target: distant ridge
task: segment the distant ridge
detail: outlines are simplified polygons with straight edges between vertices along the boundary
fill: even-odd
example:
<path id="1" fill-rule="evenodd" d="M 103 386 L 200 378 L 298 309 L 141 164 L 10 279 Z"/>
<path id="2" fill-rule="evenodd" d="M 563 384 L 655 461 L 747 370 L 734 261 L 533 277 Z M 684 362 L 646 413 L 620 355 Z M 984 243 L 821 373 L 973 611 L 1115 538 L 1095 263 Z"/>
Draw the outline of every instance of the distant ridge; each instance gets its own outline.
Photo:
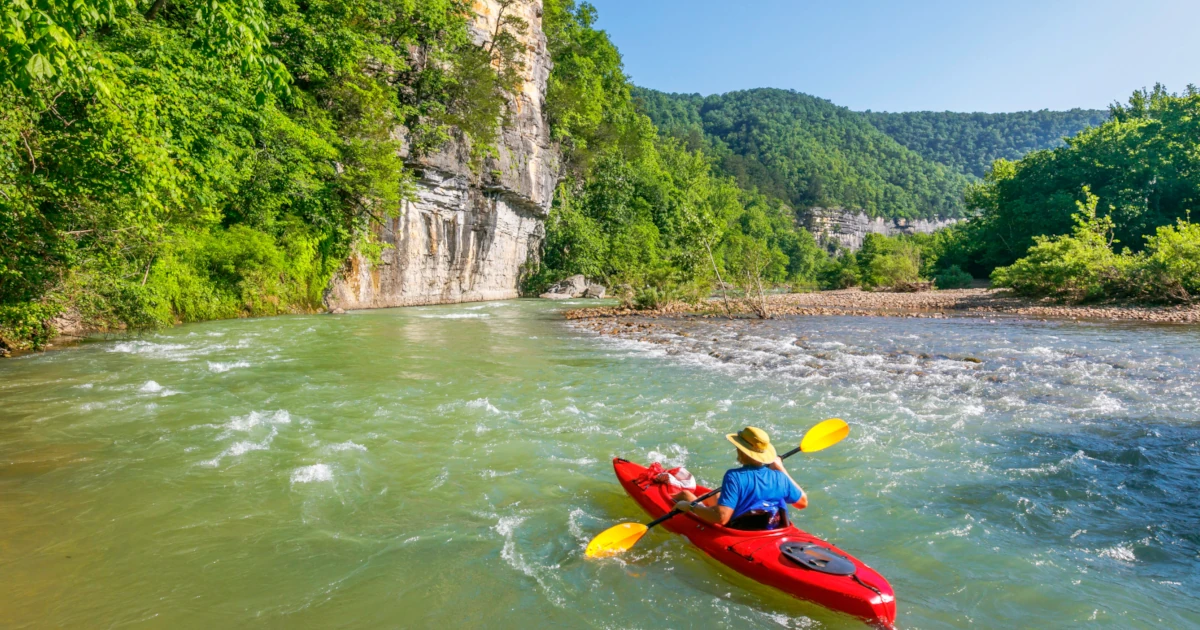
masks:
<path id="1" fill-rule="evenodd" d="M 1017 158 L 1032 150 L 1056 146 L 1066 136 L 1104 120 L 1108 113 L 1095 110 L 1021 112 L 1013 114 L 899 113 L 856 112 L 817 97 L 793 91 L 764 88 L 702 97 L 697 94 L 672 94 L 636 87 L 633 96 L 663 134 L 678 138 L 693 148 L 703 148 L 717 159 L 723 171 L 737 179 L 738 184 L 784 200 L 797 209 L 838 207 L 861 210 L 876 218 L 944 218 L 964 216 L 963 191 L 972 180 L 984 174 L 997 157 Z"/>
<path id="2" fill-rule="evenodd" d="M 1006 113 L 906 112 L 901 113 L 863 112 L 871 123 L 900 143 L 924 157 L 978 178 L 984 177 L 996 159 L 1016 160 L 1031 151 L 1062 146 L 1064 137 L 1069 137 L 1090 126 L 1097 126 L 1109 118 L 1107 110 L 1076 109 L 1065 111 L 1042 110 Z"/>

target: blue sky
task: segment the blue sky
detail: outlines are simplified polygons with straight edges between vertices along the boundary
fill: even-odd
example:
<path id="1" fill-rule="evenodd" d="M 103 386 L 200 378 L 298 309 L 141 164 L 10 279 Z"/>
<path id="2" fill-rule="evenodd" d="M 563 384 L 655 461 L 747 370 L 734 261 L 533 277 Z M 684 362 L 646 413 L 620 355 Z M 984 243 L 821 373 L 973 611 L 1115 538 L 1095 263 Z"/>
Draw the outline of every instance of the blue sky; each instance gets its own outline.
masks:
<path id="1" fill-rule="evenodd" d="M 1189 83 L 1200 84 L 1200 0 L 956 0 L 590 0 L 599 12 L 598 26 L 607 31 L 624 56 L 626 70 L 636 84 L 665 91 L 708 94 L 758 87 L 796 89 L 857 110 L 894 111 L 933 110 L 1005 112 L 1032 109 L 1104 108 L 1113 100 L 1124 100 L 1132 90 L 1159 82 L 1178 92 Z"/>

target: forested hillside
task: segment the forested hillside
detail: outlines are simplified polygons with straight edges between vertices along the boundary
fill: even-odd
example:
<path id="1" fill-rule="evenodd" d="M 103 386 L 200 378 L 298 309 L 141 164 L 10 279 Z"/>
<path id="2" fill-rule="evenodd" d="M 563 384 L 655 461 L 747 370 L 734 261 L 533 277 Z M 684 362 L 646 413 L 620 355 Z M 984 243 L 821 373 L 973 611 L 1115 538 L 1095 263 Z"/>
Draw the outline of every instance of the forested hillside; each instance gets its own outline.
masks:
<path id="1" fill-rule="evenodd" d="M 643 110 L 664 133 L 685 140 L 690 147 L 705 147 L 716 157 L 723 170 L 734 177 L 742 188 L 751 188 L 786 201 L 796 207 L 837 206 L 862 209 L 872 216 L 909 217 L 960 216 L 963 212 L 962 194 L 968 180 L 963 174 L 919 156 L 877 129 L 862 115 L 821 99 L 789 90 L 760 89 L 709 96 L 665 93 L 639 88 L 634 92 Z"/>
<path id="2" fill-rule="evenodd" d="M 1068 111 L 1030 111 L 1007 113 L 907 112 L 902 113 L 864 112 L 864 116 L 875 126 L 901 144 L 927 159 L 949 166 L 958 171 L 980 178 L 985 176 L 996 159 L 1016 160 L 1033 151 L 1061 146 L 1065 138 L 1072 136 L 1085 128 L 1101 124 L 1108 116 L 1107 111 L 1073 109 Z"/>

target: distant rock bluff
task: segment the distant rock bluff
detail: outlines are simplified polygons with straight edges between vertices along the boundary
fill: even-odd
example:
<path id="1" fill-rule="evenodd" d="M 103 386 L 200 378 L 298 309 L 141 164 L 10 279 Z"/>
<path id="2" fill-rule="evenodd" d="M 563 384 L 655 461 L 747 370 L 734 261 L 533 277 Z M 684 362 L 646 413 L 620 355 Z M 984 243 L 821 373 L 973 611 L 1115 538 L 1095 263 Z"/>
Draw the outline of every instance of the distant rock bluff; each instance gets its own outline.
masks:
<path id="1" fill-rule="evenodd" d="M 838 208 L 827 208 L 815 207 L 800 212 L 801 222 L 814 236 L 821 245 L 832 251 L 840 249 L 856 251 L 862 247 L 866 234 L 874 233 L 890 236 L 902 234 L 931 233 L 939 229 L 952 225 L 961 219 L 953 218 L 914 219 L 870 217 L 863 211 Z"/>

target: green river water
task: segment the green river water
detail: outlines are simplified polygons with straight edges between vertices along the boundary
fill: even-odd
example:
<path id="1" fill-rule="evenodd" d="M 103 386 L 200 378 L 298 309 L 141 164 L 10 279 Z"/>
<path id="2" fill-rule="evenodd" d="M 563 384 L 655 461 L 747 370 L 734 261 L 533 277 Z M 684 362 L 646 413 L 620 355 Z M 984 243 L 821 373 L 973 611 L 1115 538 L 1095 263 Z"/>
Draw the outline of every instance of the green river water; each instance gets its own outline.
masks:
<path id="1" fill-rule="evenodd" d="M 1200 384 L 1200 328 L 978 319 L 798 318 L 761 323 L 709 321 L 684 324 L 689 336 L 665 334 L 651 343 L 596 337 L 561 320 L 559 303 L 517 301 L 205 323 L 0 361 L 0 628 L 161 628 L 289 627 L 854 628 L 860 623 L 746 581 L 666 531 L 654 531 L 623 559 L 585 560 L 582 551 L 589 537 L 615 522 L 645 518 L 612 477 L 611 457 L 686 465 L 704 482 L 715 483 L 734 460 L 723 434 L 754 423 L 781 444 L 794 442 L 817 420 L 838 415 L 854 426 L 850 438 L 828 451 L 792 459 L 789 468 L 810 494 L 810 508 L 793 515 L 797 525 L 844 547 L 888 577 L 897 593 L 900 628 L 1200 628 Z"/>

